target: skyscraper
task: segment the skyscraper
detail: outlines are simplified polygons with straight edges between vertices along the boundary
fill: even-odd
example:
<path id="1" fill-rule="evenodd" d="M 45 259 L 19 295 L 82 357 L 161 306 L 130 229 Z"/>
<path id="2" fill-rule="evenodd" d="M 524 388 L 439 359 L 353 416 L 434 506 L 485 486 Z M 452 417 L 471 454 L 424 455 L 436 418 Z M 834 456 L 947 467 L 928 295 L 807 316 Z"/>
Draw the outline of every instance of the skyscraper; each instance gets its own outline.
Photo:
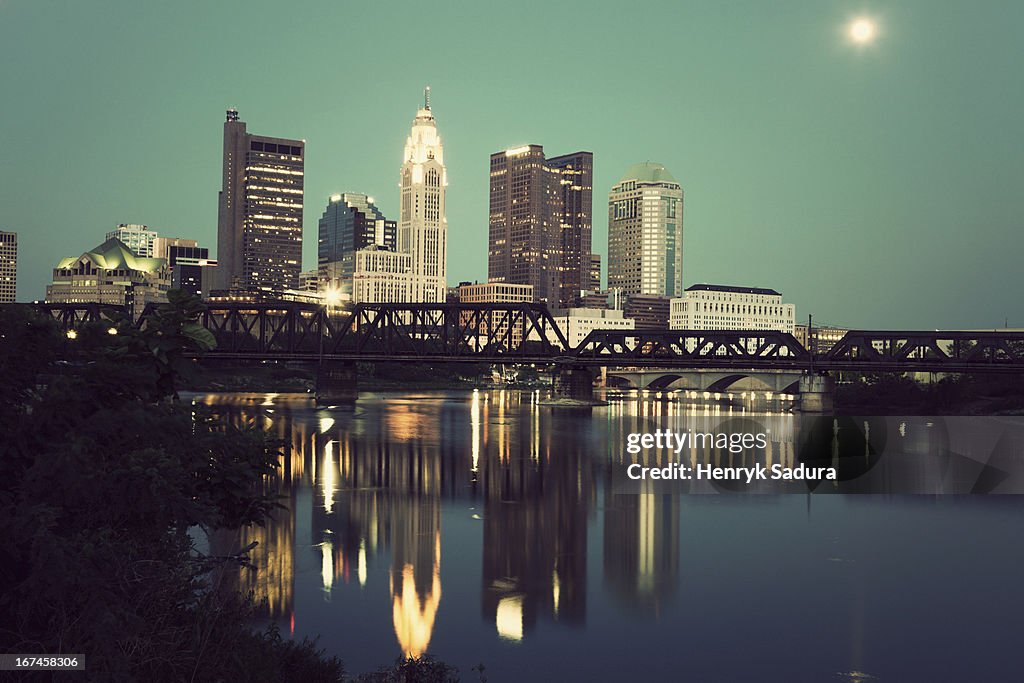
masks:
<path id="1" fill-rule="evenodd" d="M 267 288 L 275 290 L 298 288 L 301 262 L 304 171 L 304 141 L 249 134 L 235 109 L 229 109 L 224 126 L 223 178 L 219 201 L 218 230 L 218 288 Z"/>
<path id="2" fill-rule="evenodd" d="M 318 280 L 326 286 L 339 288 L 349 295 L 352 291 L 352 280 L 355 264 L 355 252 L 373 246 L 392 251 L 397 250 L 397 223 L 387 219 L 373 202 L 373 198 L 357 193 L 333 194 L 319 221 L 318 238 Z"/>
<path id="3" fill-rule="evenodd" d="M 585 151 L 546 160 L 541 145 L 528 145 L 492 154 L 490 160 L 490 197 L 488 281 L 533 286 L 537 300 L 560 306 L 572 305 L 589 282 L 592 221 L 592 154 Z"/>
<path id="4" fill-rule="evenodd" d="M 645 162 L 632 165 L 609 193 L 608 213 L 609 219 L 608 288 L 618 288 L 627 295 L 644 295 L 664 297 L 678 297 L 682 295 L 683 231 L 683 189 L 662 164 Z"/>
<path id="5" fill-rule="evenodd" d="M 12 232 L 0 231 L 0 304 L 13 303 L 16 298 L 17 256 L 17 233 Z"/>
<path id="6" fill-rule="evenodd" d="M 445 206 L 447 180 L 442 144 L 430 106 L 430 87 L 424 90 L 424 106 L 418 110 L 404 149 L 404 160 L 400 170 L 400 186 L 401 208 L 398 230 L 398 251 L 411 255 L 409 301 L 444 303 L 446 296 L 446 252 L 447 224 Z"/>
<path id="7" fill-rule="evenodd" d="M 589 152 L 578 152 L 571 154 L 547 159 L 547 166 L 558 175 L 558 190 L 556 194 L 556 215 L 560 215 L 559 232 L 559 263 L 558 268 L 559 306 L 576 305 L 582 291 L 591 289 L 591 263 L 593 208 L 592 195 L 593 155 Z"/>

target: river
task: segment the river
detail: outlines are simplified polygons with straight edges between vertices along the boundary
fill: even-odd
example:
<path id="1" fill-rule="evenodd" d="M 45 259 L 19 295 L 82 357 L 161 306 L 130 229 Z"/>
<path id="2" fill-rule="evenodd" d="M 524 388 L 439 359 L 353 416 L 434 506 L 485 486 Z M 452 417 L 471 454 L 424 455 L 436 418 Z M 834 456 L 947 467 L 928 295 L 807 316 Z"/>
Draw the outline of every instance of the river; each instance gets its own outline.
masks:
<path id="1" fill-rule="evenodd" d="M 805 429 L 784 396 L 665 397 L 653 393 L 611 392 L 609 405 L 580 411 L 543 407 L 538 392 L 497 390 L 363 393 L 353 410 L 322 410 L 301 394 L 204 394 L 187 396 L 238 424 L 254 424 L 284 441 L 288 450 L 277 485 L 286 508 L 267 527 L 214 536 L 212 549 L 225 553 L 256 539 L 255 571 L 240 569 L 236 585 L 265 601 L 260 613 L 292 637 L 319 636 L 319 646 L 343 659 L 350 673 L 372 670 L 405 655 L 430 654 L 459 668 L 464 681 L 478 680 L 471 668 L 483 663 L 487 681 L 593 681 L 677 680 L 852 681 L 1015 680 L 1024 601 L 1022 526 L 1024 501 L 1020 496 L 938 495 L 924 465 L 907 478 L 921 495 L 902 495 L 899 483 L 871 496 L 826 481 L 757 487 L 737 496 L 726 486 L 680 486 L 637 495 L 619 487 L 628 434 L 667 425 L 755 425 L 770 435 L 767 462 L 792 462 Z M 932 437 L 934 424 L 893 418 L 900 450 L 928 459 L 950 439 Z M 857 445 L 855 462 L 871 461 L 873 449 Z"/>

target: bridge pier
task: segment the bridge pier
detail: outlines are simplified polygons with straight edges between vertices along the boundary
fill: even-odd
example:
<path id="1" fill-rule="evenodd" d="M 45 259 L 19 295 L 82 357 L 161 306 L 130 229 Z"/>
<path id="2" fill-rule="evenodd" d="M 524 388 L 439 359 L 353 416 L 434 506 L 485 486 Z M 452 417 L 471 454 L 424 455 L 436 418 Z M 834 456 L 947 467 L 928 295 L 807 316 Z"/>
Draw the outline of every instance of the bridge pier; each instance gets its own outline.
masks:
<path id="1" fill-rule="evenodd" d="M 358 397 L 358 387 L 356 363 L 351 361 L 343 361 L 324 359 L 318 364 L 315 395 L 317 406 L 354 405 Z"/>
<path id="2" fill-rule="evenodd" d="M 593 377 L 590 370 L 584 366 L 565 365 L 556 367 L 554 371 L 551 400 L 542 402 L 542 404 L 557 406 L 585 406 L 604 405 L 607 403 L 594 398 L 593 389 Z"/>
<path id="3" fill-rule="evenodd" d="M 835 382 L 833 378 L 827 375 L 805 375 L 799 381 L 800 411 L 804 413 L 832 413 L 834 409 L 835 389 Z"/>

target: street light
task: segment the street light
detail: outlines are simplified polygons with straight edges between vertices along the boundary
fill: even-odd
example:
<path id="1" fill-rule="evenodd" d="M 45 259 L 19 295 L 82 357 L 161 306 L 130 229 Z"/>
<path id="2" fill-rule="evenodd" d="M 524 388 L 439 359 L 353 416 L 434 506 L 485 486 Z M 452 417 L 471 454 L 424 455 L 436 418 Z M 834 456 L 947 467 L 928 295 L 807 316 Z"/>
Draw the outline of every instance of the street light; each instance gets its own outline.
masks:
<path id="1" fill-rule="evenodd" d="M 73 340 L 77 339 L 78 334 L 76 330 L 72 329 L 70 329 L 66 332 L 66 336 L 68 340 Z"/>
<path id="2" fill-rule="evenodd" d="M 118 334 L 118 331 L 116 327 L 110 327 L 107 331 L 108 334 L 113 336 Z"/>

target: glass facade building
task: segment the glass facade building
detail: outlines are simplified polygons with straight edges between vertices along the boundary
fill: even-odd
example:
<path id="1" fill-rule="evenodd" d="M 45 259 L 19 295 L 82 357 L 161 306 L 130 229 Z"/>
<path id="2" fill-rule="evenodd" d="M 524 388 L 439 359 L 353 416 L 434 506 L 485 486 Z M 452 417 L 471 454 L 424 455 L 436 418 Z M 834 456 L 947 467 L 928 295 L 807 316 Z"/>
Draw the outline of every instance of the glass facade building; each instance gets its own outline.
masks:
<path id="1" fill-rule="evenodd" d="M 333 194 L 319 221 L 318 232 L 318 280 L 324 288 L 331 287 L 340 288 L 342 292 L 351 294 L 356 252 L 372 246 L 389 251 L 397 250 L 397 222 L 387 219 L 374 203 L 372 198 L 360 193 Z"/>

